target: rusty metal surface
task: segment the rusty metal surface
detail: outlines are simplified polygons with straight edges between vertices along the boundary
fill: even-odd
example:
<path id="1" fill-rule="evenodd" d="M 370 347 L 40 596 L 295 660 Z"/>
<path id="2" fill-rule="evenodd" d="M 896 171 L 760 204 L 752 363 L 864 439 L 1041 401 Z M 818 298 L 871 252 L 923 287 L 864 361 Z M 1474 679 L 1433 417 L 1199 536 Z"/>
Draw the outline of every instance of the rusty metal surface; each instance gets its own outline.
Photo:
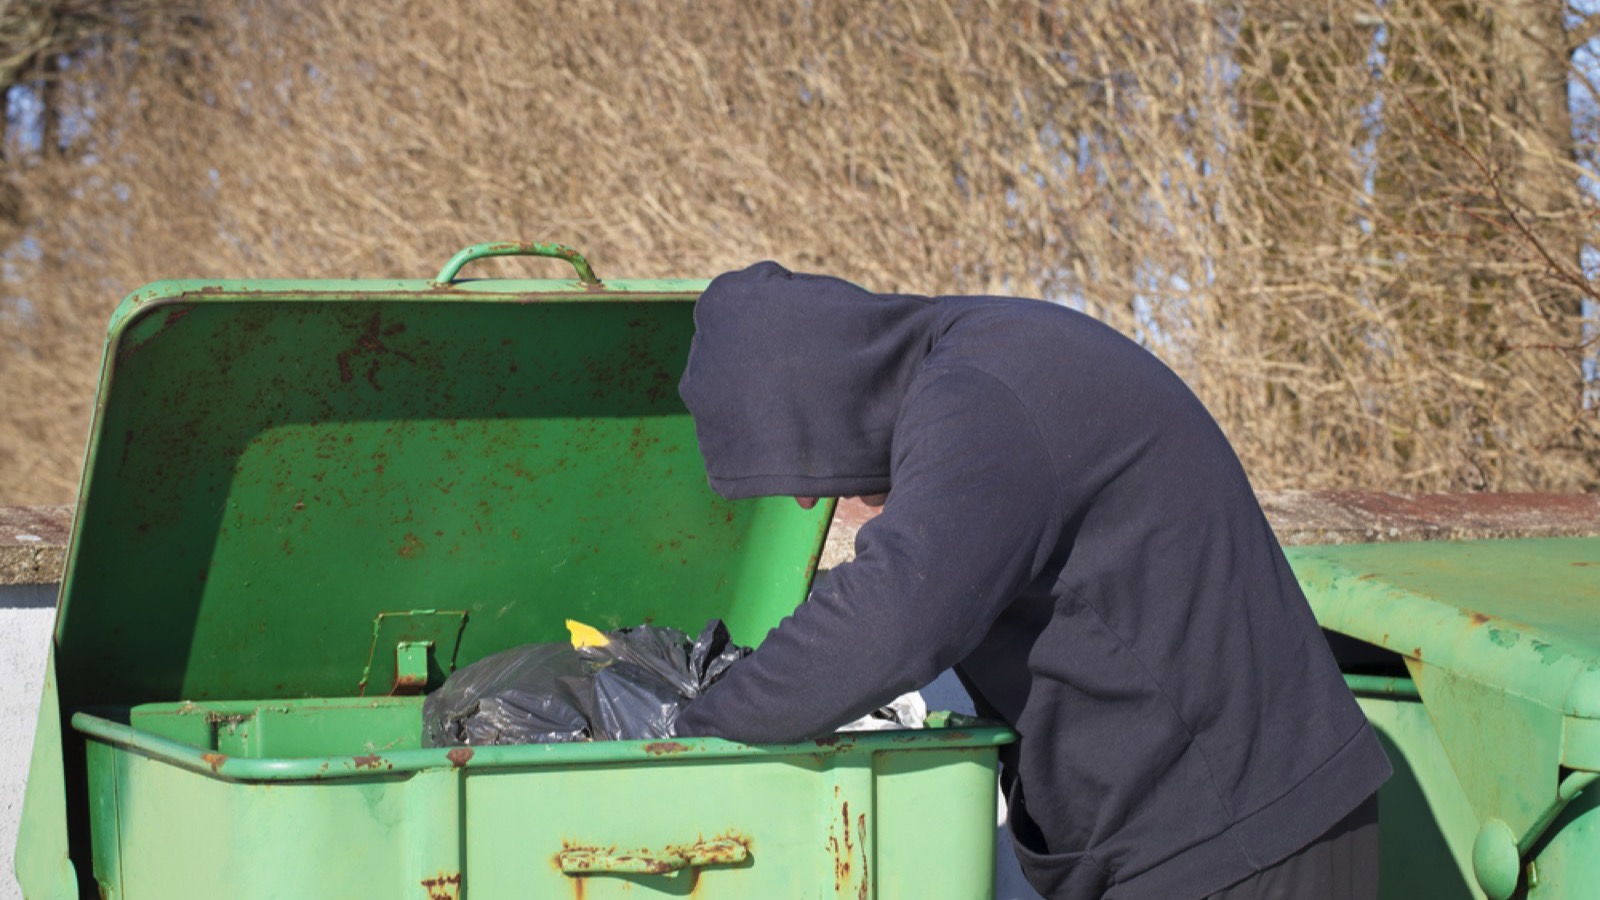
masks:
<path id="1" fill-rule="evenodd" d="M 128 725 L 82 711 L 71 716 L 70 727 L 83 735 L 195 773 L 241 783 L 315 782 L 364 778 L 377 774 L 462 770 L 480 771 L 559 766 L 625 766 L 642 763 L 758 760 L 776 755 L 802 758 L 815 765 L 833 759 L 861 762 L 881 753 L 909 750 L 986 754 L 1016 738 L 1012 731 L 998 726 L 855 732 L 797 744 L 752 746 L 708 738 L 650 742 L 608 741 L 445 748 L 420 748 L 420 697 L 281 700 L 266 704 L 255 701 L 144 704 L 134 709 Z M 223 730 L 205 726 L 226 721 L 267 738 L 222 741 Z M 307 730 L 281 727 L 294 721 L 320 723 L 310 743 L 299 742 Z"/>
<path id="2" fill-rule="evenodd" d="M 730 832 L 715 839 L 698 841 L 692 844 L 666 846 L 659 849 L 639 849 L 619 850 L 616 846 L 603 847 L 565 842 L 555 861 L 557 868 L 568 876 L 580 876 L 592 873 L 660 874 L 701 867 L 738 865 L 750 857 L 749 838 L 735 832 Z"/>
<path id="3" fill-rule="evenodd" d="M 419 882 L 426 892 L 427 900 L 458 900 L 462 879 L 461 873 L 441 873 L 433 877 L 423 879 Z"/>
<path id="4" fill-rule="evenodd" d="M 442 675 L 456 648 L 467 662 L 523 642 L 550 639 L 569 615 L 609 626 L 651 621 L 690 628 L 721 617 L 737 639 L 752 645 L 802 597 L 828 511 L 805 512 L 780 499 L 730 506 L 707 490 L 689 418 L 674 390 L 692 331 L 692 294 L 638 296 L 615 290 L 557 303 L 520 289 L 453 299 L 343 300 L 328 294 L 230 295 L 148 302 L 116 332 L 72 544 L 68 549 L 58 627 L 63 693 L 82 703 L 347 695 L 370 659 L 370 694 L 393 686 L 395 650 L 386 640 L 373 652 L 372 616 L 385 610 L 456 608 L 479 624 L 460 633 L 397 635 L 399 639 L 433 641 Z"/>

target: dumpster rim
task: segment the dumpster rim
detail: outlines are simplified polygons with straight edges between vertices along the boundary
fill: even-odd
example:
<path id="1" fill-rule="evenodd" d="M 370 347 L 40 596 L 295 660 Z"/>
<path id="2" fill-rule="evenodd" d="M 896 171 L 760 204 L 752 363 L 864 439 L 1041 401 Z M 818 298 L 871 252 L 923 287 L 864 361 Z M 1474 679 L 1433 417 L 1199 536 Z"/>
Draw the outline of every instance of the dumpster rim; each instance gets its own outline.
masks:
<path id="1" fill-rule="evenodd" d="M 1012 743 L 1018 736 L 1003 725 L 953 728 L 838 733 L 811 741 L 776 745 L 751 745 L 715 738 L 668 738 L 652 740 L 422 748 L 358 755 L 315 757 L 237 757 L 206 750 L 81 711 L 70 717 L 73 729 L 83 735 L 217 780 L 240 782 L 298 782 L 402 774 L 441 769 L 496 769 L 557 765 L 597 765 L 667 760 L 770 759 L 798 756 L 835 756 L 921 749 L 980 749 Z"/>

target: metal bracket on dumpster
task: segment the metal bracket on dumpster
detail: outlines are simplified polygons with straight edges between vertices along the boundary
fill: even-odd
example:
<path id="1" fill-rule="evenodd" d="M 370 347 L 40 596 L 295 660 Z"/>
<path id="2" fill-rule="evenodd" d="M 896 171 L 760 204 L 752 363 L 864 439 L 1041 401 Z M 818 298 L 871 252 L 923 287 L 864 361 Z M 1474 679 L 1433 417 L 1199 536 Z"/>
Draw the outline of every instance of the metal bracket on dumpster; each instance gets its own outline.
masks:
<path id="1" fill-rule="evenodd" d="M 396 645 L 396 672 L 391 695 L 409 695 L 422 693 L 426 690 L 434 645 L 431 641 L 403 641 Z"/>
<path id="2" fill-rule="evenodd" d="M 1567 803 L 1596 779 L 1593 772 L 1571 771 L 1564 767 L 1563 712 L 1425 663 L 1411 656 L 1404 659 L 1479 827 L 1471 852 L 1473 875 L 1489 900 L 1506 900 L 1516 891 L 1525 856 Z"/>
<path id="3" fill-rule="evenodd" d="M 374 620 L 372 644 L 357 689 L 358 696 L 366 696 L 369 691 L 390 695 L 416 694 L 438 684 L 454 669 L 461 636 L 467 620 L 467 612 L 460 610 L 426 610 L 379 612 Z"/>

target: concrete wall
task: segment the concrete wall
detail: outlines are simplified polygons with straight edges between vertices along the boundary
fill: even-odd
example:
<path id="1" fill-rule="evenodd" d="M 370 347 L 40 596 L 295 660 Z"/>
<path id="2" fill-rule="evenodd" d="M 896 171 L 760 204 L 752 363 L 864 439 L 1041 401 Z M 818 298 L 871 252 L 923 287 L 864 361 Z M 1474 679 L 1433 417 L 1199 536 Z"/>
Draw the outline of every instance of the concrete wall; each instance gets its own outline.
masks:
<path id="1" fill-rule="evenodd" d="M 46 653 L 54 620 L 56 596 L 70 531 L 71 507 L 0 508 L 0 873 L 0 900 L 20 898 L 11 865 L 33 737 Z M 1320 492 L 1275 492 L 1260 494 L 1261 503 L 1281 541 L 1286 544 L 1344 543 L 1443 539 L 1455 540 L 1600 534 L 1600 495 L 1418 495 Z M 824 570 L 852 558 L 855 532 L 876 513 L 856 503 L 841 503 L 821 561 Z M 1022 881 L 1003 829 L 997 831 L 997 900 L 1035 900 L 1037 896 Z M 931 707 L 971 712 L 970 701 L 949 672 L 924 691 Z"/>
<path id="2" fill-rule="evenodd" d="M 21 897 L 11 866 L 33 738 L 45 662 L 55 610 L 56 584 L 0 585 L 0 861 L 0 900 L 14 900 Z"/>

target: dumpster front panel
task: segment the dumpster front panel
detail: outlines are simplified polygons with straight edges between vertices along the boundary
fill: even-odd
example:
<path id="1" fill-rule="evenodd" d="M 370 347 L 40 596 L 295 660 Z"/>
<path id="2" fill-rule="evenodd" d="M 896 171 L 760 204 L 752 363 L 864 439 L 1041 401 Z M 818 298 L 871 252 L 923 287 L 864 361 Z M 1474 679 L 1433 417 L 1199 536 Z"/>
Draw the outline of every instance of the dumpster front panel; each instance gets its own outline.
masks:
<path id="1" fill-rule="evenodd" d="M 318 783 L 236 784 L 198 776 L 143 756 L 91 744 L 91 772 L 108 765 L 115 780 L 110 793 L 102 790 L 96 796 L 114 798 L 114 806 L 98 813 L 94 825 L 95 877 L 105 896 L 116 898 L 229 897 L 427 898 L 420 882 L 430 877 L 460 877 L 460 775 L 451 771 L 421 772 L 402 777 Z"/>
<path id="2" fill-rule="evenodd" d="M 245 898 L 285 896 L 506 898 L 615 896 L 967 898 L 988 896 L 991 888 L 997 746 L 1012 737 L 1004 728 L 949 729 L 845 735 L 800 745 L 760 748 L 711 739 L 467 748 L 418 748 L 419 698 L 349 698 L 254 704 L 159 704 L 131 710 L 129 726 L 83 714 L 73 724 L 87 735 L 94 874 L 106 897 L 227 896 Z M 306 757 L 270 757 L 291 748 Z"/>
<path id="3" fill-rule="evenodd" d="M 657 770 L 613 767 L 566 771 L 555 796 L 534 779 L 474 774 L 467 784 L 469 882 L 475 895 L 602 898 L 685 893 L 709 897 L 970 898 L 991 895 L 996 756 L 992 748 L 935 748 L 922 738 L 911 738 L 898 750 L 812 757 L 798 755 L 724 763 L 676 762 Z M 716 841 L 738 844 L 738 854 L 676 869 L 676 857 Z M 560 810 L 528 821 L 529 808 Z"/>

